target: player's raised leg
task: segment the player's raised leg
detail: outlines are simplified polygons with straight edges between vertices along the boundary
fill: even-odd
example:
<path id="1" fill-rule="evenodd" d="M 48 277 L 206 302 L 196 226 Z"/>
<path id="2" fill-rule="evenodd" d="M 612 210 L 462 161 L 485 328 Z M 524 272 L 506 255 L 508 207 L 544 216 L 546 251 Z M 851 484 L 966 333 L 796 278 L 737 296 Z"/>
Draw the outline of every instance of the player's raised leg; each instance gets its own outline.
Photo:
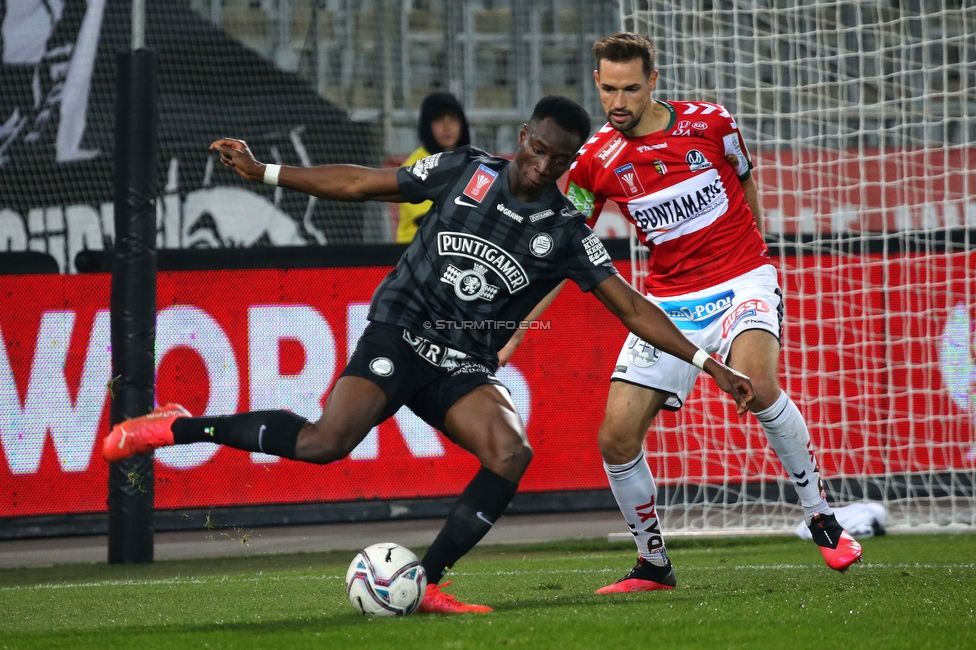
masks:
<path id="1" fill-rule="evenodd" d="M 421 561 L 428 578 L 427 592 L 418 611 L 425 613 L 481 613 L 493 611 L 487 606 L 461 603 L 453 595 L 442 592 L 439 582 L 456 561 L 469 551 L 486 535 L 514 497 L 518 484 L 532 457 L 524 426 L 506 389 L 496 384 L 482 384 L 460 399 L 448 410 L 443 429 L 450 440 L 477 456 L 482 466 L 454 504 L 443 527 Z"/>
<path id="2" fill-rule="evenodd" d="M 797 406 L 778 386 L 779 343 L 775 336 L 764 330 L 746 330 L 733 341 L 728 361 L 731 368 L 749 374 L 756 392 L 756 398 L 750 408 L 763 428 L 770 445 L 787 472 L 803 507 L 805 519 L 828 567 L 842 572 L 861 559 L 862 547 L 838 523 L 826 499 L 819 468 L 806 424 Z"/>
<path id="3" fill-rule="evenodd" d="M 639 556 L 636 566 L 623 578 L 596 591 L 600 594 L 673 589 L 676 584 L 675 574 L 667 554 L 656 508 L 657 492 L 654 480 L 644 454 L 643 441 L 650 423 L 666 402 L 666 396 L 660 392 L 621 381 L 611 381 L 605 416 L 598 435 L 598 442 L 611 490 L 637 544 Z"/>
<path id="4" fill-rule="evenodd" d="M 315 424 L 287 410 L 259 411 L 212 417 L 192 417 L 181 405 L 167 404 L 146 415 L 124 421 L 114 426 L 103 444 L 103 457 L 111 462 L 136 454 L 171 445 L 211 442 L 251 452 L 261 452 L 285 458 L 323 464 L 343 458 L 350 453 L 380 419 L 387 400 L 385 393 L 375 383 L 359 377 L 343 376 L 336 383 L 329 395 L 321 418 Z"/>

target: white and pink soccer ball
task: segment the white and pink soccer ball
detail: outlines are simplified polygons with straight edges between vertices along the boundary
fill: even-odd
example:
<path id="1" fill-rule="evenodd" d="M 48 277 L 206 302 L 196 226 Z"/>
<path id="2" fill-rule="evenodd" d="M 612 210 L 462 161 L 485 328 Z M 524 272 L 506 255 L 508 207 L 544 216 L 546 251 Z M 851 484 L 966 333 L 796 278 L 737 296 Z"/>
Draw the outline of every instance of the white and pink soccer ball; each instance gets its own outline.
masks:
<path id="1" fill-rule="evenodd" d="M 395 543 L 378 543 L 370 546 L 358 553 L 350 565 L 346 575 L 346 590 L 353 608 L 365 615 L 378 616 L 400 616 L 410 614 L 418 608 L 424 596 L 427 583 L 425 572 L 416 555 L 408 549 Z"/>

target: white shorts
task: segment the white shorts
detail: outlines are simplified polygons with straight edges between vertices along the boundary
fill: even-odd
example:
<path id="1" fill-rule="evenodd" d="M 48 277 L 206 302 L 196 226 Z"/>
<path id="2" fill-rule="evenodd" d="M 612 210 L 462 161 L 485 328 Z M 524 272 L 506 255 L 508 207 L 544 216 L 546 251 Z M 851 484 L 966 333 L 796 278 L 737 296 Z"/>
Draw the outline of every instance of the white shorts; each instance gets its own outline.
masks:
<path id="1" fill-rule="evenodd" d="M 664 310 L 689 339 L 710 354 L 716 354 L 724 361 L 730 352 L 732 341 L 743 332 L 754 329 L 768 331 L 780 340 L 783 312 L 783 301 L 775 267 L 765 265 L 736 278 L 701 291 L 661 298 L 648 294 L 648 298 Z M 699 371 L 695 366 L 662 352 L 633 334 L 629 334 L 619 355 L 611 380 L 625 382 L 659 391 L 670 396 L 663 408 L 674 411 L 679 410 L 695 384 Z"/>

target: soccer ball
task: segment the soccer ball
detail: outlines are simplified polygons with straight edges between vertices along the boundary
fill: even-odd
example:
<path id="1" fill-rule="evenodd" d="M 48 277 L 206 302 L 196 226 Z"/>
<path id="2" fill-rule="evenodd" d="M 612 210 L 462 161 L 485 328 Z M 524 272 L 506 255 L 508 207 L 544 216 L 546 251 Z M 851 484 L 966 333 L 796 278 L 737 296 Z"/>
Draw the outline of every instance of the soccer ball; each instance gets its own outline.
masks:
<path id="1" fill-rule="evenodd" d="M 418 608 L 424 596 L 427 582 L 425 572 L 416 555 L 408 549 L 395 543 L 380 543 L 369 546 L 356 555 L 349 567 L 346 576 L 347 593 L 352 606 L 364 615 L 381 616 L 400 616 L 410 614 Z"/>

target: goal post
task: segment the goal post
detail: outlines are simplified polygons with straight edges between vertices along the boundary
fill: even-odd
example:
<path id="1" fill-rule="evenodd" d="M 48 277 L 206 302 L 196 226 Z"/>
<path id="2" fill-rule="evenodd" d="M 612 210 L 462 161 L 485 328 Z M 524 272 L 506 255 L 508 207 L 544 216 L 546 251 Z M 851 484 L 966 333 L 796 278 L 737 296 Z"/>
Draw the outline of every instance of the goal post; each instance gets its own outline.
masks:
<path id="1" fill-rule="evenodd" d="M 738 2 L 734 0 L 620 0 L 621 28 L 650 37 L 658 49 L 656 98 L 716 102 L 730 109 L 751 149 L 773 261 L 778 266 L 786 307 L 780 382 L 805 415 L 833 505 L 868 499 L 885 503 L 889 526 L 971 526 L 976 524 L 976 418 L 974 329 L 976 304 L 976 5 L 958 0 L 935 3 L 892 3 L 887 0 Z M 662 415 L 647 434 L 646 454 L 666 497 L 663 519 L 670 530 L 788 529 L 797 525 L 801 515 L 793 491 L 753 417 L 737 420 L 723 397 L 707 382 L 701 382 L 680 413 Z M 646 270 L 644 247 L 631 238 L 636 282 Z"/>

